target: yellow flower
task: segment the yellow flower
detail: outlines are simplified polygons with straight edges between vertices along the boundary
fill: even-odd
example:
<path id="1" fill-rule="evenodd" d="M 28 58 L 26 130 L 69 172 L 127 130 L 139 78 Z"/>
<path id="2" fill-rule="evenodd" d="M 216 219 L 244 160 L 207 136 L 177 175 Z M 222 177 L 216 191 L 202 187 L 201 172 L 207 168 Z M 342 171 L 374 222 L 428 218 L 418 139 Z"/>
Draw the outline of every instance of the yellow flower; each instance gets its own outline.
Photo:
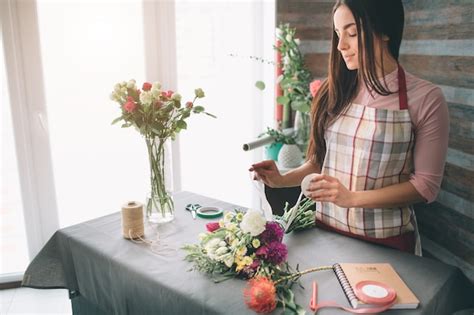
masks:
<path id="1" fill-rule="evenodd" d="M 247 256 L 245 256 L 242 261 L 243 261 L 243 263 L 247 266 L 252 264 L 253 260 L 251 257 Z"/>
<path id="2" fill-rule="evenodd" d="M 236 218 L 238 222 L 242 221 L 243 217 L 243 213 L 239 212 L 236 216 Z"/>
<path id="3" fill-rule="evenodd" d="M 246 247 L 242 247 L 238 249 L 236 253 L 237 256 L 243 256 L 247 253 L 247 249 Z"/>
<path id="4" fill-rule="evenodd" d="M 236 224 L 232 223 L 228 223 L 226 227 L 228 230 L 232 231 L 236 231 L 237 227 Z"/>
<path id="5" fill-rule="evenodd" d="M 236 271 L 238 272 L 242 270 L 246 265 L 244 260 L 240 257 L 236 257 L 235 261 L 236 265 Z"/>
<path id="6" fill-rule="evenodd" d="M 224 221 L 229 222 L 230 222 L 233 217 L 234 216 L 232 212 L 227 212 L 224 217 Z"/>
<path id="7" fill-rule="evenodd" d="M 261 244 L 259 240 L 257 239 L 253 239 L 252 241 L 252 245 L 255 249 L 256 248 L 260 247 Z"/>

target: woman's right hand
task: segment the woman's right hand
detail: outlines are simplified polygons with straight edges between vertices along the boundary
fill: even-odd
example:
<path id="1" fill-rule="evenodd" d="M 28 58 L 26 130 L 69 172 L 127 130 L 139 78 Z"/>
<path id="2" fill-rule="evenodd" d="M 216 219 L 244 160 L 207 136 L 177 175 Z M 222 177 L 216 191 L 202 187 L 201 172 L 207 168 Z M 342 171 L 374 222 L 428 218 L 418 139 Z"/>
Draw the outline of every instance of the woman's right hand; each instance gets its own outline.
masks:
<path id="1" fill-rule="evenodd" d="M 261 180 L 268 186 L 272 188 L 278 188 L 283 187 L 283 177 L 280 173 L 276 165 L 275 161 L 271 160 L 266 160 L 252 165 L 249 171 L 253 171 L 255 172 L 254 176 L 254 180 Z"/>

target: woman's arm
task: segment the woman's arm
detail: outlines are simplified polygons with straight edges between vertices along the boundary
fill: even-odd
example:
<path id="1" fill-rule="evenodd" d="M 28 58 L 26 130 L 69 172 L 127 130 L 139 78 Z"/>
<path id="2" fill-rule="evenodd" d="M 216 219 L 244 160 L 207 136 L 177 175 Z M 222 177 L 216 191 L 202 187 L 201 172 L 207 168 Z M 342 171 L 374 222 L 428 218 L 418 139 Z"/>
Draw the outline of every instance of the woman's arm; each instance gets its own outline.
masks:
<path id="1" fill-rule="evenodd" d="M 303 178 L 307 175 L 311 173 L 320 173 L 320 167 L 313 163 L 309 161 L 305 162 L 303 165 L 288 172 L 283 175 L 281 175 L 274 161 L 270 160 L 266 160 L 252 165 L 249 171 L 253 171 L 257 174 L 255 179 L 260 179 L 268 186 L 274 188 L 278 188 L 299 186 Z"/>
<path id="2" fill-rule="evenodd" d="M 326 202 L 331 202 L 340 207 L 347 208 L 391 208 L 404 206 L 420 202 L 425 200 L 410 182 L 406 182 L 385 187 L 380 189 L 361 191 L 349 191 L 345 186 L 340 183 L 338 179 L 327 175 L 319 175 L 314 177 L 308 190 L 310 192 L 309 197 L 315 201 Z"/>

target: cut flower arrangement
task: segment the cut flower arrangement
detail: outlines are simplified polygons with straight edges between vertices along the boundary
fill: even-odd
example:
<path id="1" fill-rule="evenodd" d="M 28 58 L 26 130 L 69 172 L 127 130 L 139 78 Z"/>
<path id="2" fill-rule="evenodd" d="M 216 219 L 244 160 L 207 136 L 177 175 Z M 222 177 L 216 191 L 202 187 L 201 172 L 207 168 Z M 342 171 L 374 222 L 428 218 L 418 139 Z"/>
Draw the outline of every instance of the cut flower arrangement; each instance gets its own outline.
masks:
<path id="1" fill-rule="evenodd" d="M 122 121 L 122 128 L 133 127 L 144 137 L 147 146 L 150 169 L 150 180 L 151 190 L 146 203 L 147 215 L 150 221 L 159 223 L 173 220 L 174 205 L 172 197 L 166 186 L 164 165 L 165 159 L 164 153 L 166 140 L 170 139 L 174 140 L 177 134 L 181 131 L 187 129 L 186 120 L 193 114 L 198 114 L 202 113 L 215 118 L 215 116 L 205 111 L 204 107 L 195 105 L 195 101 L 204 97 L 204 91 L 199 88 L 194 91 L 194 100 L 186 102 L 183 107 L 181 94 L 168 90 L 164 90 L 159 82 L 152 83 L 144 82 L 141 89 L 136 86 L 136 81 L 132 79 L 127 82 L 125 81 L 116 84 L 110 98 L 120 105 L 121 115 L 113 120 L 112 124 Z"/>
<path id="2" fill-rule="evenodd" d="M 199 234 L 200 244 L 185 245 L 183 249 L 187 252 L 185 259 L 193 264 L 192 270 L 196 270 L 208 274 L 216 283 L 232 278 L 250 279 L 243 293 L 246 305 L 258 313 L 269 313 L 279 306 L 285 308 L 285 314 L 305 314 L 304 309 L 296 303 L 291 288 L 297 282 L 301 275 L 315 271 L 333 269 L 329 266 L 308 269 L 304 271 L 294 270 L 290 267 L 287 261 L 288 248 L 283 242 L 284 229 L 277 221 L 266 221 L 261 211 L 251 210 L 244 212 L 235 209 L 233 212 L 227 212 L 221 221 L 206 224 L 207 232 Z"/>

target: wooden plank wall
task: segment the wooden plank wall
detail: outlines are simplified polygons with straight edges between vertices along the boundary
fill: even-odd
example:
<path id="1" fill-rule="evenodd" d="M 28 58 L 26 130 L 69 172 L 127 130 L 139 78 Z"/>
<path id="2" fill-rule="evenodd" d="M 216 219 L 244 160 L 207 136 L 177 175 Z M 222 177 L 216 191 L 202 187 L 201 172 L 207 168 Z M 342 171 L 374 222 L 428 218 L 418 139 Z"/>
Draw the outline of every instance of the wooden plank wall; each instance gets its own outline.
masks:
<path id="1" fill-rule="evenodd" d="M 442 189 L 436 201 L 430 204 L 420 204 L 416 206 L 417 219 L 422 235 L 424 254 L 460 267 L 470 279 L 474 281 L 474 53 L 474 35 L 473 4 L 472 0 L 404 0 L 405 16 L 404 39 L 402 43 L 400 61 L 408 72 L 439 85 L 443 91 L 449 106 L 450 120 L 450 142 Z M 306 63 L 316 79 L 326 77 L 332 25 L 332 14 L 333 0 L 315 0 L 309 1 L 277 0 L 277 24 L 288 23 L 297 29 L 297 35 L 301 40 L 301 49 L 305 56 Z"/>

